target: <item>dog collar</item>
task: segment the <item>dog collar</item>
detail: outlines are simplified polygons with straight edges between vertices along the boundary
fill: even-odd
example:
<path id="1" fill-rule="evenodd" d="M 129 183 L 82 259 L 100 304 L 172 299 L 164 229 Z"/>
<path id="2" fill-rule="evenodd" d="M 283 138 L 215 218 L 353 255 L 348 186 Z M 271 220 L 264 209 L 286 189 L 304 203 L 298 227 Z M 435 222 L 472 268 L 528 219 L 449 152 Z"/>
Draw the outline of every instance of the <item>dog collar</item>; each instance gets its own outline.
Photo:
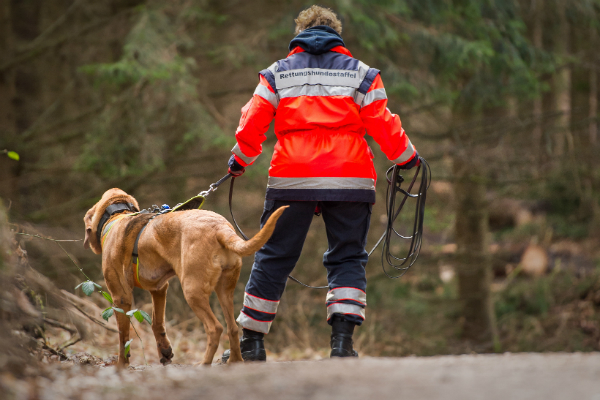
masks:
<path id="1" fill-rule="evenodd" d="M 116 204 L 112 204 L 107 207 L 98 225 L 97 230 L 97 237 L 98 243 L 102 243 L 101 242 L 102 231 L 104 226 L 111 216 L 118 212 L 126 210 L 132 211 L 136 211 L 132 203 L 118 203 Z"/>

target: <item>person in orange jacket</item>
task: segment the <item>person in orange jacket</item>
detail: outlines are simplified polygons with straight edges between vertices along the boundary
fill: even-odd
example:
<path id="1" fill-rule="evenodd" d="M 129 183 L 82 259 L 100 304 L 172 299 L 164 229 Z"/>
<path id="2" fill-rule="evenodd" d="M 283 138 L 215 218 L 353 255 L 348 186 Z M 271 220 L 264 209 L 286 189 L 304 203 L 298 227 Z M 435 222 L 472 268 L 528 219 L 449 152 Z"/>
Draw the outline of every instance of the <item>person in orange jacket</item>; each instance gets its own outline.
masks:
<path id="1" fill-rule="evenodd" d="M 237 320 L 243 328 L 241 346 L 243 359 L 250 361 L 265 361 L 264 335 L 269 332 L 288 278 L 298 259 L 316 207 L 321 211 L 326 227 L 329 247 L 322 259 L 327 272 L 329 288 L 326 299 L 328 323 L 332 326 L 331 357 L 357 356 L 352 339 L 354 328 L 365 320 L 366 294 L 365 268 L 368 258 L 365 248 L 372 206 L 375 201 L 376 172 L 372 160 L 374 156 L 364 137 L 367 133 L 374 139 L 388 159 L 406 170 L 419 164 L 418 153 L 403 129 L 400 119 L 387 108 L 387 97 L 379 71 L 352 57 L 341 38 L 342 24 L 332 10 L 315 5 L 301 12 L 296 20 L 296 36 L 290 43 L 288 56 L 259 72 L 259 83 L 251 100 L 244 106 L 229 164 L 229 173 L 239 177 L 261 154 L 266 131 L 274 118 L 277 140 L 269 171 L 265 205 L 261 221 L 261 227 L 275 209 L 285 205 L 291 206 L 282 215 L 270 240 L 257 252 L 245 293 L 243 307 Z M 223 362 L 229 357 L 225 352 Z"/>

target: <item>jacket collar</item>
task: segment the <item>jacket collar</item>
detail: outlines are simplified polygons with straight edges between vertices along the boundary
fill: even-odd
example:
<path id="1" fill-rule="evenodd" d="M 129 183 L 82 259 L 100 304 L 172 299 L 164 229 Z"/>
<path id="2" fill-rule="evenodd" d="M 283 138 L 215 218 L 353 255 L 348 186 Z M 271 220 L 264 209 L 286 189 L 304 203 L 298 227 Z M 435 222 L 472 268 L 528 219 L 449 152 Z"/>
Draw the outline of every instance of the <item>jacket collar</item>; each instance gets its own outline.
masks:
<path id="1" fill-rule="evenodd" d="M 289 50 L 292 51 L 299 46 L 306 52 L 317 55 L 325 53 L 336 47 L 345 45 L 340 35 L 333 29 L 327 26 L 319 25 L 307 29 L 299 33 L 289 44 Z"/>
<path id="2" fill-rule="evenodd" d="M 346 48 L 342 46 L 337 46 L 329 50 L 331 51 L 339 53 L 346 55 L 350 57 L 353 57 L 350 51 Z M 297 53 L 305 52 L 306 51 L 299 46 L 295 48 L 288 54 L 287 58 L 288 57 Z"/>

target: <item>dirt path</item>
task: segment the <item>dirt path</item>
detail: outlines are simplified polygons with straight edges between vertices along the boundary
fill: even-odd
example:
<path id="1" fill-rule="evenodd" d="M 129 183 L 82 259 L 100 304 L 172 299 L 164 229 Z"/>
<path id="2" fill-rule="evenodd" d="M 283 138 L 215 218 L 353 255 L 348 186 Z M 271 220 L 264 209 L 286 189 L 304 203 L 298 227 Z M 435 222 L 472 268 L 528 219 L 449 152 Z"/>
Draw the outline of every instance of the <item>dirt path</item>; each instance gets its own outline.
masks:
<path id="1" fill-rule="evenodd" d="M 208 368 L 174 365 L 166 367 L 156 366 L 117 373 L 114 368 L 84 367 L 68 364 L 51 366 L 45 374 L 26 384 L 22 382 L 2 382 L 11 387 L 15 398 L 28 398 L 34 393 L 41 399 L 168 399 L 274 399 L 359 399 L 363 400 L 404 399 L 487 399 L 555 399 L 600 400 L 600 354 L 577 354 L 524 354 L 452 356 L 421 358 L 364 358 L 356 360 L 334 360 L 219 366 Z"/>

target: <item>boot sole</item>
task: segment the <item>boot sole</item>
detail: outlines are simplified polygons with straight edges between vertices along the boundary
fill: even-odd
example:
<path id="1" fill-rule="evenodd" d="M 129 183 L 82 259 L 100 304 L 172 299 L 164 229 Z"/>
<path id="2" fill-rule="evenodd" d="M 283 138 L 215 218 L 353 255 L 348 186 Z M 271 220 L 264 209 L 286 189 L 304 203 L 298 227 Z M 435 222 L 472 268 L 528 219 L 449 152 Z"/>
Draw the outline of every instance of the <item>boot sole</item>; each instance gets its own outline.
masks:
<path id="1" fill-rule="evenodd" d="M 242 357 L 245 363 L 246 362 L 266 362 L 266 352 L 264 349 L 257 352 L 258 353 L 250 352 L 242 352 Z M 221 363 L 226 364 L 229 359 L 229 353 L 223 355 L 221 359 Z"/>
<path id="2" fill-rule="evenodd" d="M 332 349 L 330 354 L 330 358 L 337 357 L 358 357 L 358 353 L 355 351 L 349 352 L 349 351 L 342 348 L 335 348 L 333 349 Z"/>

